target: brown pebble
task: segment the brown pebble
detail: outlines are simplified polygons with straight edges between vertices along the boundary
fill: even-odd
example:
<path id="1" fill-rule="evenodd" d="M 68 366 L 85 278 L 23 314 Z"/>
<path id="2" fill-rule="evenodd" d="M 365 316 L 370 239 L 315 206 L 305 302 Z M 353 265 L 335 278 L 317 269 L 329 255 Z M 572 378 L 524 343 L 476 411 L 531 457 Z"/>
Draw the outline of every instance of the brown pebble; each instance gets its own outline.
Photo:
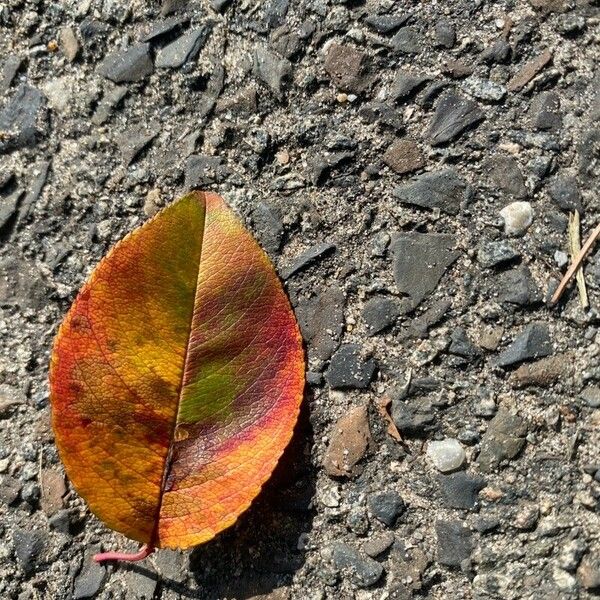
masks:
<path id="1" fill-rule="evenodd" d="M 47 516 L 51 516 L 63 507 L 63 498 L 67 491 L 65 480 L 63 473 L 57 469 L 44 469 L 41 474 L 41 506 L 44 512 Z"/>
<path id="2" fill-rule="evenodd" d="M 479 335 L 478 342 L 479 346 L 484 349 L 490 351 L 495 351 L 498 347 L 501 341 L 504 332 L 502 327 L 490 327 L 482 330 Z"/>
<path id="3" fill-rule="evenodd" d="M 600 590 L 600 557 L 591 555 L 587 555 L 582 560 L 577 572 L 578 579 L 583 587 L 588 590 Z"/>
<path id="4" fill-rule="evenodd" d="M 544 387 L 560 379 L 571 376 L 574 371 L 574 360 L 572 354 L 568 353 L 544 358 L 532 363 L 522 365 L 514 372 L 510 378 L 511 384 L 515 387 L 524 387 L 532 385 L 536 385 Z"/>
<path id="5" fill-rule="evenodd" d="M 366 406 L 360 406 L 351 409 L 337 421 L 333 429 L 329 445 L 324 458 L 323 465 L 327 474 L 334 477 L 358 475 L 359 470 L 356 466 L 366 453 L 371 437 Z"/>
<path id="6" fill-rule="evenodd" d="M 423 156 L 419 147 L 415 141 L 406 137 L 405 139 L 398 140 L 391 144 L 383 155 L 383 161 L 395 172 L 399 174 L 405 174 L 419 169 L 424 166 Z"/>
<path id="7" fill-rule="evenodd" d="M 533 59 L 529 61 L 510 79 L 507 85 L 507 89 L 512 92 L 516 92 L 520 90 L 536 76 L 545 66 L 549 64 L 552 59 L 552 54 L 550 50 L 546 50 Z"/>
<path id="8" fill-rule="evenodd" d="M 69 62 L 73 62 L 79 53 L 80 47 L 74 31 L 71 27 L 65 27 L 61 29 L 59 36 L 60 46 L 63 53 Z"/>

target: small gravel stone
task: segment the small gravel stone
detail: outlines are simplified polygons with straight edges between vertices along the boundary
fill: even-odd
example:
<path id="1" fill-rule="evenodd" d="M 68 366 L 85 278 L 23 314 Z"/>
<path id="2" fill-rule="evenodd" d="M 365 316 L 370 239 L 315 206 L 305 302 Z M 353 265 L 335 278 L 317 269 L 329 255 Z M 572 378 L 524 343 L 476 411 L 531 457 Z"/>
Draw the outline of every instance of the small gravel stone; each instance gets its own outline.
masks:
<path id="1" fill-rule="evenodd" d="M 346 544 L 339 542 L 335 542 L 332 546 L 332 561 L 335 569 L 339 571 L 349 571 L 353 583 L 359 587 L 368 587 L 377 583 L 381 578 L 383 574 L 383 568 L 381 564 L 370 558 L 362 556 L 358 550 Z"/>
<path id="2" fill-rule="evenodd" d="M 432 429 L 435 423 L 435 414 L 433 413 L 431 403 L 424 401 L 406 403 L 397 398 L 393 398 L 391 416 L 396 426 L 402 435 L 413 436 L 423 436 Z"/>
<path id="3" fill-rule="evenodd" d="M 6 92 L 10 87 L 18 72 L 21 67 L 23 62 L 21 57 L 17 55 L 8 55 L 2 64 L 2 68 L 0 71 L 0 93 Z"/>
<path id="4" fill-rule="evenodd" d="M 84 557 L 81 570 L 75 579 L 73 593 L 73 600 L 81 600 L 94 597 L 102 588 L 107 578 L 107 572 L 105 567 L 92 559 L 92 555 L 100 551 L 100 547 L 92 547 L 87 550 Z"/>
<path id="5" fill-rule="evenodd" d="M 414 140 L 406 138 L 396 141 L 389 146 L 383 156 L 383 161 L 395 172 L 399 174 L 406 174 L 417 170 L 423 167 L 424 163 L 422 154 L 420 148 Z"/>
<path id="6" fill-rule="evenodd" d="M 593 408 L 600 408 L 600 387 L 596 386 L 589 386 L 582 391 L 580 395 L 581 399 L 589 406 Z"/>
<path id="7" fill-rule="evenodd" d="M 498 301 L 505 302 L 521 306 L 528 306 L 533 305 L 542 301 L 542 295 L 527 266 L 522 265 L 501 274 L 498 279 Z"/>
<path id="8" fill-rule="evenodd" d="M 406 508 L 403 500 L 397 492 L 393 491 L 375 493 L 368 497 L 368 504 L 371 514 L 378 520 L 389 527 L 395 526 L 397 520 L 404 512 Z"/>
<path id="9" fill-rule="evenodd" d="M 495 82 L 472 76 L 463 81 L 461 87 L 466 93 L 485 102 L 489 102 L 494 103 L 499 102 L 506 96 L 507 92 L 506 87 Z"/>
<path id="10" fill-rule="evenodd" d="M 437 104 L 435 112 L 428 134 L 431 144 L 435 146 L 444 144 L 459 137 L 462 133 L 476 125 L 484 119 L 484 114 L 476 103 L 453 93 L 448 93 L 441 97 Z"/>
<path id="11" fill-rule="evenodd" d="M 460 327 L 456 327 L 451 334 L 451 342 L 448 351 L 452 354 L 463 357 L 469 360 L 474 360 L 480 356 L 480 351 L 470 340 L 466 331 Z"/>
<path id="12" fill-rule="evenodd" d="M 511 375 L 510 380 L 511 384 L 515 387 L 524 387 L 534 385 L 546 387 L 557 381 L 565 380 L 573 375 L 575 368 L 575 357 L 569 353 L 564 353 L 554 356 L 550 356 L 534 362 L 522 365 Z"/>
<path id="13" fill-rule="evenodd" d="M 366 326 L 368 336 L 372 336 L 377 334 L 392 326 L 395 322 L 400 313 L 400 309 L 397 302 L 394 299 L 385 297 L 374 297 L 366 302 L 362 312 L 362 317 Z"/>
<path id="14" fill-rule="evenodd" d="M 333 355 L 328 369 L 325 375 L 325 379 L 332 389 L 367 389 L 374 377 L 377 367 L 377 363 L 371 358 L 364 360 L 361 355 L 361 347 L 357 344 L 344 344 Z"/>
<path id="15" fill-rule="evenodd" d="M 178 68 L 182 66 L 187 62 L 191 62 L 195 59 L 207 40 L 211 30 L 211 25 L 204 25 L 204 26 L 186 33 L 160 50 L 157 55 L 155 63 L 157 68 Z"/>
<path id="16" fill-rule="evenodd" d="M 323 463 L 324 468 L 327 474 L 334 477 L 358 475 L 359 470 L 357 466 L 367 451 L 371 438 L 367 410 L 366 406 L 359 406 L 351 409 L 338 420 L 334 427 Z"/>
<path id="17" fill-rule="evenodd" d="M 255 51 L 254 60 L 254 69 L 256 74 L 262 82 L 266 84 L 276 98 L 280 100 L 284 97 L 285 88 L 292 75 L 292 65 L 287 59 L 279 57 L 262 46 L 258 46 Z"/>
<path id="18" fill-rule="evenodd" d="M 26 576 L 31 575 L 44 561 L 48 543 L 47 534 L 41 531 L 35 530 L 29 530 L 21 528 L 17 528 L 13 533 L 13 542 L 16 556 L 22 569 Z"/>
<path id="19" fill-rule="evenodd" d="M 582 560 L 577 572 L 577 576 L 582 586 L 587 590 L 592 591 L 596 591 L 600 590 L 600 558 L 597 553 L 595 554 L 587 554 Z"/>
<path id="20" fill-rule="evenodd" d="M 311 247 L 294 259 L 292 263 L 288 267 L 281 270 L 280 274 L 283 280 L 288 279 L 293 275 L 301 271 L 320 259 L 334 252 L 336 248 L 335 244 L 329 242 L 325 242 Z"/>
<path id="21" fill-rule="evenodd" d="M 539 507 L 536 505 L 527 503 L 520 506 L 512 522 L 515 528 L 522 530 L 533 530 L 536 526 L 538 522 L 540 513 Z"/>
<path id="22" fill-rule="evenodd" d="M 393 271 L 395 281 L 399 292 L 408 296 L 412 308 L 418 306 L 437 286 L 447 268 L 459 258 L 460 252 L 454 249 L 456 241 L 452 235 L 440 234 L 426 234 L 411 232 L 396 234 L 392 237 Z"/>
<path id="23" fill-rule="evenodd" d="M 69 62 L 73 62 L 77 57 L 80 51 L 80 46 L 74 31 L 71 27 L 65 27 L 60 30 L 59 39 L 60 46 L 63 53 Z"/>
<path id="24" fill-rule="evenodd" d="M 575 177 L 559 176 L 552 181 L 548 188 L 548 192 L 553 202 L 561 209 L 567 211 L 572 211 L 577 210 L 581 213 L 583 209 L 581 197 Z"/>
<path id="25" fill-rule="evenodd" d="M 44 100 L 42 94 L 36 89 L 23 83 L 16 91 L 0 112 L 0 130 L 3 134 L 0 138 L 0 153 L 15 148 L 22 148 L 35 145 L 39 141 L 41 129 L 38 125 L 38 119 L 43 110 Z"/>
<path id="26" fill-rule="evenodd" d="M 154 68 L 150 54 L 150 46 L 147 42 L 133 45 L 125 50 L 115 52 L 108 54 L 100 64 L 98 68 L 98 73 L 104 77 L 116 83 L 135 82 L 143 80 L 153 72 Z"/>
<path id="27" fill-rule="evenodd" d="M 554 92 L 542 92 L 533 98 L 530 111 L 532 128 L 543 131 L 559 131 L 562 125 L 562 117 L 560 113 L 560 98 L 558 94 Z"/>
<path id="28" fill-rule="evenodd" d="M 430 77 L 423 75 L 416 75 L 404 70 L 398 70 L 390 87 L 389 94 L 390 98 L 395 101 L 403 101 L 408 99 L 411 97 L 430 80 Z"/>
<path id="29" fill-rule="evenodd" d="M 370 68 L 370 62 L 367 55 L 363 52 L 351 46 L 333 43 L 329 46 L 325 60 L 324 65 L 325 70 L 331 78 L 333 82 L 340 90 L 356 94 L 360 94 L 366 90 L 372 83 L 372 78 Z"/>
<path id="30" fill-rule="evenodd" d="M 463 465 L 466 459 L 465 451 L 459 441 L 453 438 L 449 438 L 441 441 L 430 441 L 427 448 L 427 456 L 438 470 L 445 473 L 457 470 Z"/>
<path id="31" fill-rule="evenodd" d="M 581 539 L 575 539 L 569 541 L 561 548 L 558 560 L 559 567 L 570 572 L 575 572 L 583 556 L 588 548 L 587 544 Z"/>
<path id="32" fill-rule="evenodd" d="M 435 526 L 437 537 L 437 559 L 440 564 L 450 567 L 460 567 L 463 561 L 469 559 L 471 554 L 473 545 L 471 532 L 459 521 L 437 521 Z"/>
<path id="33" fill-rule="evenodd" d="M 480 265 L 485 268 L 490 268 L 504 264 L 517 258 L 521 255 L 508 240 L 500 240 L 498 241 L 492 241 L 483 243 L 478 249 L 477 258 Z"/>
<path id="34" fill-rule="evenodd" d="M 362 549 L 367 555 L 373 558 L 379 556 L 388 550 L 395 541 L 395 537 L 393 533 L 389 531 L 386 531 L 381 534 L 375 536 L 368 540 L 363 544 Z"/>
<path id="35" fill-rule="evenodd" d="M 504 230 L 507 236 L 520 236 L 524 234 L 533 222 L 533 209 L 530 203 L 525 201 L 516 201 L 506 206 L 500 211 L 500 215 L 504 221 Z"/>
<path id="36" fill-rule="evenodd" d="M 460 212 L 461 204 L 469 202 L 473 195 L 472 187 L 452 169 L 444 170 L 420 175 L 411 182 L 397 187 L 393 191 L 394 197 L 404 203 L 430 209 L 439 209 L 451 215 L 456 215 Z"/>
<path id="37" fill-rule="evenodd" d="M 413 55 L 421 53 L 422 47 L 422 37 L 420 32 L 415 26 L 406 26 L 401 28 L 400 28 L 390 41 L 390 45 L 397 53 Z"/>
<path id="38" fill-rule="evenodd" d="M 516 457 L 526 445 L 527 423 L 519 416 L 505 409 L 501 409 L 492 420 L 482 439 L 480 453 L 477 460 L 482 472 L 489 473 L 498 467 L 503 460 L 509 460 Z"/>
<path id="39" fill-rule="evenodd" d="M 408 13 L 404 15 L 391 15 L 387 14 L 381 15 L 377 14 L 369 15 L 364 21 L 378 33 L 386 34 L 395 31 L 407 21 L 410 15 Z"/>
<path id="40" fill-rule="evenodd" d="M 477 501 L 479 491 L 484 488 L 486 484 L 485 479 L 479 476 L 472 476 L 463 471 L 438 476 L 438 480 L 440 484 L 444 505 L 450 508 L 465 509 L 470 509 L 474 507 Z"/>
<path id="41" fill-rule="evenodd" d="M 525 198 L 528 194 L 527 188 L 522 174 L 517 162 L 513 157 L 504 155 L 496 155 L 491 157 L 486 163 L 486 167 L 489 171 L 491 181 L 495 189 L 499 189 L 516 198 Z"/>
<path id="42" fill-rule="evenodd" d="M 308 347 L 309 359 L 315 359 L 319 361 L 328 360 L 339 346 L 344 324 L 344 316 L 345 296 L 343 290 L 337 285 L 332 285 L 318 293 L 315 297 L 299 303 L 296 312 L 301 331 Z"/>
<path id="43" fill-rule="evenodd" d="M 523 329 L 509 346 L 498 356 L 494 362 L 494 366 L 505 367 L 527 360 L 540 358 L 552 354 L 553 348 L 547 323 L 537 322 L 530 324 Z"/>
<path id="44" fill-rule="evenodd" d="M 441 18 L 436 22 L 434 31 L 436 44 L 445 48 L 452 48 L 456 42 L 456 31 L 453 24 L 447 19 Z"/>

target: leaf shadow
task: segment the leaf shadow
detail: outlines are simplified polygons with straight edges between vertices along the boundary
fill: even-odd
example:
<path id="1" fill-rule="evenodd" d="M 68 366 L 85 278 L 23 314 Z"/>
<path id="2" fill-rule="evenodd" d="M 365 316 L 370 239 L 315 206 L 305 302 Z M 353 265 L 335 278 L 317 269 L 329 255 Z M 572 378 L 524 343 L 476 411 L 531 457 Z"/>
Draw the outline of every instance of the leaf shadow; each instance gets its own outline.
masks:
<path id="1" fill-rule="evenodd" d="M 316 471 L 311 462 L 311 450 L 313 443 L 313 432 L 310 420 L 310 390 L 307 389 L 293 436 L 271 477 L 252 505 L 239 519 L 233 527 L 225 531 L 210 542 L 196 548 L 190 553 L 190 573 L 196 585 L 192 587 L 170 579 L 161 578 L 161 587 L 169 589 L 185 597 L 204 600 L 214 600 L 224 597 L 231 599 L 244 600 L 262 594 L 266 594 L 290 582 L 294 573 L 303 566 L 305 558 L 299 544 L 303 533 L 309 532 L 312 526 Z"/>

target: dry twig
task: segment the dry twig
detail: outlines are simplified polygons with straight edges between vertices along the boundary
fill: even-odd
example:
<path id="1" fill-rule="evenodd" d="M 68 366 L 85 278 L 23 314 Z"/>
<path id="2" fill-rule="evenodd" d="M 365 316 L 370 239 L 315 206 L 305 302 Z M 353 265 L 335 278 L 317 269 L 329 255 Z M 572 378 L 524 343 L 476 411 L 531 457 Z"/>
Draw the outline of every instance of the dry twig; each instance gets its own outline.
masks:
<path id="1" fill-rule="evenodd" d="M 573 261 L 580 251 L 581 250 L 580 231 L 580 215 L 578 210 L 576 210 L 569 214 L 569 226 L 568 228 L 570 251 L 571 258 Z M 583 268 L 578 268 L 576 275 L 576 280 L 581 304 L 584 309 L 589 308 L 589 302 Z"/>
<path id="2" fill-rule="evenodd" d="M 585 257 L 600 235 L 600 223 L 592 232 L 568 269 L 552 297 L 550 303 L 555 304 L 561 297 L 570 281 L 580 266 Z"/>

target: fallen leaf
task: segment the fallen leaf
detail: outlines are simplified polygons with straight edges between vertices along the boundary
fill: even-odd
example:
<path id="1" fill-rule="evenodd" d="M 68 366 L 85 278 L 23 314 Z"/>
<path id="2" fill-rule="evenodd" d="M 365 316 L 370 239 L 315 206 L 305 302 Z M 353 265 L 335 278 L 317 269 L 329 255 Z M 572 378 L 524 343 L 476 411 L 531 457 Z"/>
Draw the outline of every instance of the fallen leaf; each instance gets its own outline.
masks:
<path id="1" fill-rule="evenodd" d="M 110 527 L 146 545 L 135 559 L 145 556 L 155 547 L 182 549 L 201 544 L 229 526 L 247 509 L 271 474 L 293 432 L 303 394 L 305 364 L 300 334 L 290 304 L 267 256 L 219 196 L 211 193 L 193 192 L 170 205 L 118 243 L 98 265 L 72 305 L 56 337 L 50 368 L 52 419 L 56 441 L 69 478 L 95 514 Z M 125 557 L 113 554 L 95 557 L 99 560 Z"/>

